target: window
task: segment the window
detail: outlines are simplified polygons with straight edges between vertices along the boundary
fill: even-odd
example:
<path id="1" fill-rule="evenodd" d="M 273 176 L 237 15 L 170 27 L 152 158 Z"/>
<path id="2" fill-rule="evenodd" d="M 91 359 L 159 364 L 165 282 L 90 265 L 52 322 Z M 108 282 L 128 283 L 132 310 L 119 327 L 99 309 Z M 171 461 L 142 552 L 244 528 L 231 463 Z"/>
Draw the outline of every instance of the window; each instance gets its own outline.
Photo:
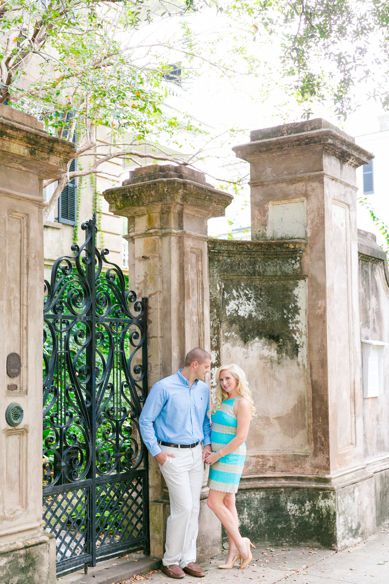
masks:
<path id="1" fill-rule="evenodd" d="M 168 65 L 169 69 L 166 73 L 163 74 L 164 80 L 169 81 L 177 84 L 180 85 L 181 83 L 182 70 L 180 65 L 176 64 L 170 64 Z"/>
<path id="2" fill-rule="evenodd" d="M 65 224 L 72 225 L 76 225 L 77 219 L 76 215 L 77 205 L 77 182 L 76 178 L 73 178 L 61 193 L 58 203 L 58 221 Z M 66 120 L 66 125 L 64 129 L 63 136 L 64 139 L 68 139 L 68 134 L 72 120 L 74 116 L 74 112 L 70 110 L 60 116 Z M 69 172 L 74 172 L 76 169 L 76 161 L 74 158 L 70 165 Z M 74 132 L 73 138 L 73 142 L 76 143 L 76 132 Z"/>
<path id="3" fill-rule="evenodd" d="M 65 224 L 71 225 L 75 225 L 77 220 L 76 214 L 77 206 L 77 182 L 75 177 L 69 183 L 63 190 L 59 198 L 58 207 L 58 221 Z M 74 172 L 76 169 L 76 162 L 77 161 L 73 160 L 70 165 L 69 172 Z"/>
<path id="4" fill-rule="evenodd" d="M 367 164 L 363 165 L 363 193 L 366 194 L 373 194 L 374 192 L 373 169 L 373 160 L 372 160 Z"/>

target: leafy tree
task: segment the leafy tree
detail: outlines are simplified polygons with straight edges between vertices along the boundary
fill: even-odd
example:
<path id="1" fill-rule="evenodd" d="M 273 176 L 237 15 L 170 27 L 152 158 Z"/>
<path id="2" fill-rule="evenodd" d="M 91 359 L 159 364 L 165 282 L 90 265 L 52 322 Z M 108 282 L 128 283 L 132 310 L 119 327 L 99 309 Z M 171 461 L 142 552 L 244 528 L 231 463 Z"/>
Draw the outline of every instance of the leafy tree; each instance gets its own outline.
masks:
<path id="1" fill-rule="evenodd" d="M 384 107 L 389 107 L 388 72 L 389 24 L 389 3 L 384 0 L 14 0 L 0 0 L 0 103 L 6 103 L 40 117 L 50 132 L 73 141 L 77 131 L 77 159 L 95 153 L 94 162 L 88 165 L 81 163 L 76 171 L 66 173 L 61 177 L 46 213 L 54 206 L 63 188 L 74 177 L 97 172 L 111 158 L 151 157 L 161 161 L 172 158 L 158 147 L 153 155 L 145 154 L 138 146 L 146 144 L 155 145 L 161 136 L 169 135 L 176 140 L 179 131 L 201 131 L 189 116 L 162 107 L 167 94 L 166 79 L 174 82 L 193 75 L 208 67 L 218 74 L 232 77 L 251 76 L 265 79 L 263 94 L 271 97 L 272 89 L 266 82 L 276 71 L 276 82 L 301 105 L 305 117 L 311 117 L 316 103 L 332 101 L 338 116 L 344 116 L 357 105 L 356 87 L 364 81 L 372 97 L 380 99 Z M 177 162 L 192 163 L 202 155 L 197 151 L 192 157 L 181 157 Z M 98 141 L 97 132 L 104 133 L 104 145 Z"/>
<path id="2" fill-rule="evenodd" d="M 36 115 L 44 121 L 48 130 L 59 137 L 74 141 L 77 134 L 77 158 L 96 152 L 96 161 L 86 169 L 82 163 L 77 171 L 66 173 L 61 177 L 46 213 L 50 213 L 64 187 L 74 177 L 97 172 L 105 162 L 115 157 L 145 156 L 136 148 L 150 137 L 162 132 L 172 132 L 178 123 L 176 116 L 168 115 L 161 110 L 161 104 L 166 95 L 166 89 L 162 82 L 172 69 L 163 56 L 148 63 L 149 47 L 139 48 L 140 41 L 130 35 L 156 20 L 160 22 L 167 18 L 163 2 L 125 1 L 113 0 L 97 2 L 93 0 L 4 0 L 0 5 L 0 24 L 2 37 L 0 101 Z M 183 14 L 189 9 L 186 2 L 173 8 L 175 16 Z M 97 132 L 105 129 L 107 146 L 99 144 Z M 156 155 L 148 153 L 147 158 L 167 159 L 162 152 Z M 133 136 L 130 142 L 123 142 L 123 136 Z M 191 122 L 180 120 L 188 127 Z"/>

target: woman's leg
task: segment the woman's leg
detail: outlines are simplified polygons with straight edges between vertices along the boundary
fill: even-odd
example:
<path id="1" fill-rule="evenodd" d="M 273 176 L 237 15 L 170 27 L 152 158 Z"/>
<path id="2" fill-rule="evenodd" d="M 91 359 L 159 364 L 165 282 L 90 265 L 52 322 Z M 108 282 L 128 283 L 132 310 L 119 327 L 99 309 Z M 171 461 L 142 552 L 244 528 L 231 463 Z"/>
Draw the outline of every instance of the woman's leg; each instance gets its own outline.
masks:
<path id="1" fill-rule="evenodd" d="M 239 520 L 236 508 L 235 499 L 235 494 L 231 493 L 227 493 L 223 501 L 225 505 L 229 510 L 234 518 L 236 523 L 239 530 Z M 229 533 L 228 535 L 229 549 L 227 558 L 226 562 L 227 564 L 231 563 L 236 556 L 238 552 L 237 547 Z"/>
<path id="2" fill-rule="evenodd" d="M 226 529 L 229 539 L 231 539 L 239 551 L 242 558 L 246 559 L 249 555 L 247 548 L 240 534 L 238 525 L 236 519 L 230 509 L 225 505 L 224 500 L 228 494 L 226 493 L 210 489 L 207 502 L 208 506 L 216 515 Z"/>

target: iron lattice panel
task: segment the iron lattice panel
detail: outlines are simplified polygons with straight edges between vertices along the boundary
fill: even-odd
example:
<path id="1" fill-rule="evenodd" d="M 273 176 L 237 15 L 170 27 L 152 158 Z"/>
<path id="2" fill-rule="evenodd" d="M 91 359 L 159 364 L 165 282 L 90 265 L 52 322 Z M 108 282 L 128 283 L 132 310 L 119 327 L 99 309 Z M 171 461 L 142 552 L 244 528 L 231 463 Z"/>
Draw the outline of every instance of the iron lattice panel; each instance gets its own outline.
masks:
<path id="1" fill-rule="evenodd" d="M 72 490 L 54 493 L 44 496 L 43 501 L 43 519 L 46 531 L 50 532 L 56 537 L 57 547 L 57 564 L 60 565 L 69 560 L 77 559 L 78 564 L 82 559 L 84 563 L 91 559 L 86 549 L 87 543 L 86 535 L 88 526 L 89 492 L 89 487 L 84 489 Z"/>
<path id="2" fill-rule="evenodd" d="M 139 476 L 126 480 L 107 482 L 96 487 L 96 531 L 98 555 L 106 555 L 108 547 L 116 549 L 123 546 L 123 542 L 135 542 L 141 539 L 145 539 L 147 533 L 144 493 L 145 482 L 143 477 Z"/>
<path id="3" fill-rule="evenodd" d="M 85 242 L 81 247 L 73 246 L 74 256 L 58 258 L 53 267 L 50 282 L 45 281 L 44 331 L 43 438 L 43 487 L 45 511 L 44 518 L 46 529 L 57 536 L 57 573 L 62 574 L 84 564 L 95 565 L 98 559 L 118 551 L 148 548 L 147 453 L 140 436 L 138 421 L 147 393 L 147 334 L 146 299 L 138 300 L 135 293 L 127 290 L 125 278 L 120 268 L 107 260 L 108 250 L 98 251 L 95 246 L 96 218 L 82 225 L 86 233 Z"/>

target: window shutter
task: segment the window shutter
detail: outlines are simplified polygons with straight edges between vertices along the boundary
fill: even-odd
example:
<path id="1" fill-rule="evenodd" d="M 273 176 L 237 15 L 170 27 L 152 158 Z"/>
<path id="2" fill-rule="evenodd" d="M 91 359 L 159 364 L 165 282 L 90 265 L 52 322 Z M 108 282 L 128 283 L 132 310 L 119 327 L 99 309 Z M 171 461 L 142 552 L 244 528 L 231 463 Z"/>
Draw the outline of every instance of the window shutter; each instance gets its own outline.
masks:
<path id="1" fill-rule="evenodd" d="M 75 225 L 77 219 L 76 215 L 77 203 L 77 183 L 75 178 L 70 181 L 70 183 L 62 190 L 59 200 L 59 207 L 58 220 L 59 222 L 71 225 Z M 73 160 L 68 171 L 72 172 L 76 170 L 76 162 L 77 161 Z"/>

